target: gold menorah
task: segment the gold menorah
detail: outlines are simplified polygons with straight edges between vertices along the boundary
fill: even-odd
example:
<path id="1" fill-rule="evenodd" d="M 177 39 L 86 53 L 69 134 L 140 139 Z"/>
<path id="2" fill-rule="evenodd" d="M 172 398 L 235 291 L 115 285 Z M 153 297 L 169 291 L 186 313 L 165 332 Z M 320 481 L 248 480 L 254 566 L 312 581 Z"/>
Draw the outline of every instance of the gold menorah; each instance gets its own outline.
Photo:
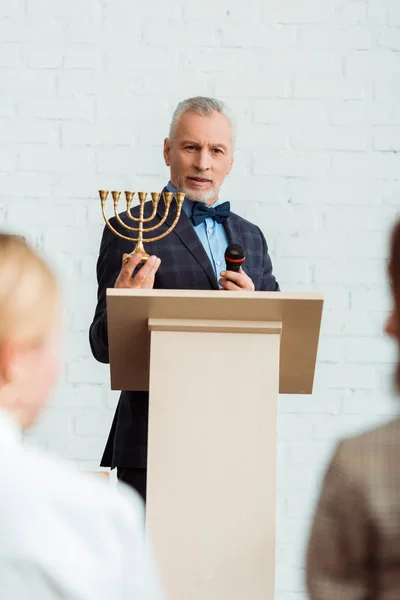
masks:
<path id="1" fill-rule="evenodd" d="M 123 221 L 120 216 L 118 210 L 118 205 L 121 194 L 121 191 L 112 191 L 111 194 L 113 199 L 114 209 L 114 214 L 117 221 L 122 227 L 128 231 L 137 232 L 137 237 L 132 237 L 124 235 L 119 232 L 110 224 L 105 211 L 106 202 L 109 192 L 105 190 L 100 190 L 99 192 L 103 217 L 107 226 L 114 234 L 123 239 L 136 243 L 134 250 L 128 256 L 125 261 L 132 255 L 137 254 L 141 254 L 141 262 L 144 263 L 149 258 L 149 254 L 145 250 L 143 244 L 157 241 L 167 236 L 175 228 L 180 216 L 185 195 L 182 191 L 175 194 L 171 192 L 163 192 L 163 198 L 165 206 L 164 214 L 160 221 L 155 225 L 146 229 L 143 223 L 148 223 L 154 219 L 156 215 L 161 195 L 160 193 L 152 192 L 152 212 L 150 216 L 146 218 L 144 216 L 144 207 L 148 193 L 144 192 L 138 192 L 139 204 L 139 217 L 134 217 L 131 212 L 131 206 L 135 192 L 129 191 L 125 191 L 127 217 L 132 221 L 138 224 L 137 228 L 130 226 Z M 168 216 L 174 196 L 177 204 L 177 211 L 172 225 L 163 233 L 156 237 L 144 239 L 142 235 L 156 230 L 164 224 Z"/>

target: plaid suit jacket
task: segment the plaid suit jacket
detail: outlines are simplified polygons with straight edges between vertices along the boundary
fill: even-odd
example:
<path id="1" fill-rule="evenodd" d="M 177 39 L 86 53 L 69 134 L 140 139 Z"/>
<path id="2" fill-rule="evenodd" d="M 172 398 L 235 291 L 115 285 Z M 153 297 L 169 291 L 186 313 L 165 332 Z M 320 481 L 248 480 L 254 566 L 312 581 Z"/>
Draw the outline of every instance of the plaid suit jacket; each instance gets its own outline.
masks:
<path id="1" fill-rule="evenodd" d="M 179 220 L 173 232 L 157 242 L 147 245 L 150 252 L 161 258 L 161 265 L 155 277 L 155 289 L 178 289 L 215 290 L 219 289 L 212 265 L 202 244 L 186 214 L 182 212 Z M 144 468 L 147 462 L 148 392 L 137 391 L 125 392 L 121 393 L 114 419 L 101 463 L 102 466 Z M 103 233 L 97 266 L 98 300 L 93 321 L 90 327 L 89 336 L 92 353 L 97 360 L 104 363 L 109 363 L 108 347 L 106 301 L 106 290 L 114 285 L 121 268 L 123 254 L 132 252 L 132 243 L 119 238 L 105 226 Z M 241 244 L 245 250 L 246 258 L 243 268 L 252 280 L 257 291 L 279 291 L 279 286 L 274 276 L 265 238 L 258 227 L 232 212 L 224 224 L 229 242 Z M 156 236 L 166 231 L 173 221 L 176 214 L 176 205 L 173 201 L 167 221 L 153 233 Z M 146 224 L 147 227 L 158 225 L 164 213 L 163 201 L 160 201 L 160 208 L 154 220 Z M 114 216 L 110 221 L 112 226 L 126 236 L 127 232 Z M 133 227 L 138 226 L 130 220 L 125 212 L 119 215 L 119 219 Z M 145 205 L 145 217 L 151 217 L 152 203 L 148 201 Z M 133 216 L 138 216 L 138 206 L 132 209 Z"/>
<path id="2" fill-rule="evenodd" d="M 400 600 L 400 418 L 376 429 L 341 442 L 338 446 L 326 473 L 312 528 L 307 557 L 307 586 L 311 600 Z"/>

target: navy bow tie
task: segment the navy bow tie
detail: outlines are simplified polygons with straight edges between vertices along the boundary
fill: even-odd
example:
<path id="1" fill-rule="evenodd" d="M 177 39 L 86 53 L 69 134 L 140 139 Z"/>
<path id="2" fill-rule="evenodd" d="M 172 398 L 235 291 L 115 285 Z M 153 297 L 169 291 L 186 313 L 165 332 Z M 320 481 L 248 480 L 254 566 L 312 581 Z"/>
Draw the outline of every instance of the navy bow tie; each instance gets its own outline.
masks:
<path id="1" fill-rule="evenodd" d="M 193 207 L 191 219 L 194 226 L 201 224 L 207 218 L 214 219 L 217 223 L 221 223 L 225 221 L 230 215 L 230 203 L 231 202 L 227 201 L 215 207 L 209 206 L 203 203 L 199 202 L 195 202 Z"/>

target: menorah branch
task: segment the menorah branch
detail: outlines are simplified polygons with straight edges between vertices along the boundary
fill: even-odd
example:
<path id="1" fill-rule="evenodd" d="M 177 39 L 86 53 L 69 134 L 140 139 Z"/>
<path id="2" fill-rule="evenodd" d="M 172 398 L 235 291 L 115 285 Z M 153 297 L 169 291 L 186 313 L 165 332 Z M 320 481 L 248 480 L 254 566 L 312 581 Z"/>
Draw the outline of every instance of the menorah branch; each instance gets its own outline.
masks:
<path id="1" fill-rule="evenodd" d="M 102 201 L 102 212 L 104 220 L 108 228 L 117 236 L 123 239 L 130 241 L 138 242 L 140 240 L 138 239 L 127 236 L 125 236 L 117 231 L 110 223 L 106 215 L 105 208 L 105 202 Z"/>
<path id="2" fill-rule="evenodd" d="M 151 215 L 148 217 L 143 219 L 143 224 L 152 221 L 155 217 L 157 212 L 159 201 L 161 194 L 159 193 L 153 192 L 151 193 L 152 199 L 153 209 Z M 141 218 L 134 217 L 131 212 L 131 205 L 135 192 L 125 191 L 126 201 L 126 209 L 127 215 L 129 219 L 135 222 L 139 222 Z M 137 231 L 137 229 L 134 230 Z M 146 194 L 147 197 L 147 193 Z"/>
<path id="3" fill-rule="evenodd" d="M 181 211 L 182 206 L 178 206 L 177 213 L 175 218 L 172 224 L 167 231 L 160 235 L 156 237 L 144 240 L 146 243 L 149 242 L 154 242 L 159 240 L 165 237 L 171 233 L 175 227 L 180 217 Z"/>

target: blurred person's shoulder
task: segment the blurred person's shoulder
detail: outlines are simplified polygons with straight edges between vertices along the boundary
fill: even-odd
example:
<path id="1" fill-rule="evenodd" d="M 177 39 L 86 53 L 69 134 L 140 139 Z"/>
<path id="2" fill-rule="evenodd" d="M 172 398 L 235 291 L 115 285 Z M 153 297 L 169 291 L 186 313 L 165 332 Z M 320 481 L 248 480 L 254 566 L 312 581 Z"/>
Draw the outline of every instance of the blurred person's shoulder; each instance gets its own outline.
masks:
<path id="1" fill-rule="evenodd" d="M 142 500 L 135 491 L 122 484 L 114 487 L 106 478 L 94 473 L 81 472 L 73 463 L 14 439 L 12 443 L 5 446 L 0 441 L 0 450 L 8 453 L 0 452 L 0 532 L 0 552 L 5 543 L 18 545 L 23 541 L 26 548 L 32 546 L 46 551 L 52 547 L 52 538 L 62 538 L 64 534 L 70 544 L 79 546 L 83 538 L 96 554 L 104 554 L 104 558 L 109 558 L 111 546 L 117 547 L 127 543 L 127 535 L 131 537 L 132 548 L 142 542 L 144 527 L 144 508 Z"/>
<path id="2" fill-rule="evenodd" d="M 356 435 L 344 438 L 338 444 L 332 461 L 337 472 L 355 484 L 365 485 L 371 482 L 375 487 L 379 479 L 383 485 L 385 479 L 397 478 L 400 491 L 400 471 L 398 467 L 400 456 L 400 417 Z"/>
<path id="3" fill-rule="evenodd" d="M 68 595 L 75 597 L 75 591 L 79 590 L 77 597 L 115 598 L 146 597 L 142 591 L 153 585 L 151 572 L 143 568 L 143 553 L 145 546 L 145 534 L 144 505 L 138 494 L 122 483 L 115 487 L 102 476 L 81 472 L 74 464 L 19 442 L 9 446 L 9 455 L 0 455 L 0 562 L 3 567 L 10 559 L 21 569 L 23 565 L 34 565 Z M 133 575 L 127 580 L 127 572 Z"/>
<path id="4" fill-rule="evenodd" d="M 56 455 L 26 446 L 23 450 L 27 464 L 29 464 L 31 472 L 28 479 L 31 486 L 36 488 L 38 493 L 45 492 L 67 514 L 71 514 L 75 511 L 81 511 L 88 515 L 88 519 L 95 513 L 104 515 L 104 511 L 116 516 L 119 521 L 124 520 L 127 527 L 126 519 L 130 517 L 133 525 L 141 525 L 144 521 L 144 509 L 142 500 L 136 492 L 127 485 L 119 483 L 115 487 L 107 478 L 96 472 L 88 472 L 79 470 L 75 464 Z"/>

